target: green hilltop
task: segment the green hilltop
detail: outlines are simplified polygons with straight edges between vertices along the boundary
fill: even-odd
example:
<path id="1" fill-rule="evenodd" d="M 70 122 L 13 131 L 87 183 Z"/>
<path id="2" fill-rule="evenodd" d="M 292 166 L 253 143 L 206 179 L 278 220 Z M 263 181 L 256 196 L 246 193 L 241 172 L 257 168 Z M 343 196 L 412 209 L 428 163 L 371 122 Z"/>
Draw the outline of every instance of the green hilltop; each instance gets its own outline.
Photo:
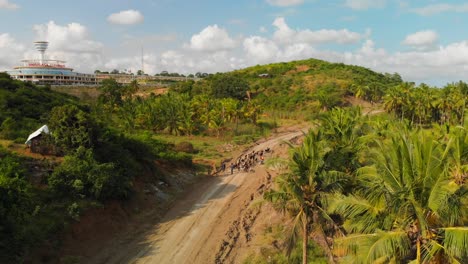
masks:
<path id="1" fill-rule="evenodd" d="M 217 73 L 194 85 L 194 92 L 207 90 L 201 87 L 212 85 L 213 81 L 222 78 L 227 75 L 238 77 L 248 82 L 251 96 L 267 109 L 281 109 L 288 110 L 315 107 L 330 108 L 345 104 L 344 96 L 357 94 L 364 89 L 369 101 L 378 101 L 387 90 L 402 83 L 402 79 L 399 74 L 379 73 L 364 67 L 351 65 L 346 65 L 342 63 L 332 63 L 316 59 L 305 60 L 259 65 L 227 73 Z"/>

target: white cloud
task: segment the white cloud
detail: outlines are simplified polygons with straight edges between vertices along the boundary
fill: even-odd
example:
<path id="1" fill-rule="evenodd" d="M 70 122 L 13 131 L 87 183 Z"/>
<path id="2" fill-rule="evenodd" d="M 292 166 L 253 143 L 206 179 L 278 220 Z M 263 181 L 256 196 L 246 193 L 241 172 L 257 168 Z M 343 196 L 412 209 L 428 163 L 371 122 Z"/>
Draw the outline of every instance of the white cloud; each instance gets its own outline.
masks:
<path id="1" fill-rule="evenodd" d="M 103 45 L 99 42 L 90 39 L 89 33 L 86 27 L 78 23 L 71 23 L 64 26 L 58 25 L 53 20 L 45 24 L 34 25 L 33 28 L 37 36 L 38 40 L 45 40 L 50 42 L 50 50 L 59 50 L 67 52 L 73 52 L 77 53 L 81 52 L 86 53 L 94 53 L 98 52 L 102 49 Z"/>
<path id="2" fill-rule="evenodd" d="M 187 46 L 191 49 L 199 51 L 210 51 L 210 52 L 223 50 L 227 50 L 232 49 L 236 47 L 236 42 L 230 37 L 225 29 L 219 27 L 215 24 L 214 26 L 209 26 L 204 29 L 198 34 L 193 35 L 190 42 Z"/>
<path id="3" fill-rule="evenodd" d="M 267 0 L 265 1 L 271 5 L 284 7 L 287 6 L 293 6 L 303 4 L 304 0 Z"/>
<path id="4" fill-rule="evenodd" d="M 305 30 L 294 30 L 289 27 L 286 23 L 284 17 L 279 17 L 281 18 L 276 18 L 273 24 L 277 29 L 274 33 L 274 39 L 279 42 L 284 44 L 293 43 L 307 43 L 311 44 L 332 43 L 347 44 L 356 43 L 362 38 L 361 34 L 344 29 L 338 30 L 322 29 L 317 31 Z"/>
<path id="5" fill-rule="evenodd" d="M 276 57 L 279 52 L 279 47 L 271 40 L 258 36 L 252 36 L 245 39 L 243 45 L 245 51 L 248 58 L 249 58 L 256 64 L 261 63 L 265 63 L 269 62 L 274 61 Z"/>
<path id="6" fill-rule="evenodd" d="M 45 24 L 34 25 L 33 28 L 36 34 L 36 40 L 40 40 L 49 41 L 49 49 L 46 53 L 46 57 L 53 59 L 63 59 L 68 61 L 69 66 L 76 68 L 78 70 L 82 70 L 93 71 L 96 66 L 103 62 L 103 44 L 91 38 L 86 27 L 78 23 L 71 23 L 63 26 L 56 24 L 53 20 Z M 37 53 L 32 49 L 25 54 L 30 58 L 35 58 Z"/>
<path id="7" fill-rule="evenodd" d="M 267 28 L 263 26 L 262 25 L 259 29 L 259 32 L 264 33 L 268 32 Z"/>
<path id="8" fill-rule="evenodd" d="M 17 42 L 11 35 L 7 33 L 2 33 L 4 34 L 0 34 L 0 71 L 5 70 L 10 70 L 13 66 L 17 65 L 22 58 L 21 56 L 25 49 L 25 46 L 22 44 Z"/>
<path id="9" fill-rule="evenodd" d="M 0 9 L 10 9 L 12 10 L 20 8 L 20 6 L 14 3 L 9 1 L 10 0 L 0 0 Z"/>
<path id="10" fill-rule="evenodd" d="M 113 24 L 126 25 L 130 25 L 142 23 L 144 21 L 144 17 L 139 11 L 135 10 L 126 10 L 118 13 L 114 13 L 108 16 L 107 21 Z"/>
<path id="11" fill-rule="evenodd" d="M 386 0 L 345 0 L 344 5 L 352 9 L 357 10 L 366 10 L 372 8 L 381 8 L 385 6 L 386 4 Z"/>
<path id="12" fill-rule="evenodd" d="M 435 31 L 429 30 L 423 30 L 425 31 L 421 31 L 408 35 L 402 43 L 405 45 L 414 47 L 420 49 L 426 49 L 432 47 L 437 43 L 438 39 L 438 35 Z"/>
<path id="13" fill-rule="evenodd" d="M 468 12 L 468 3 L 462 4 L 449 4 L 444 3 L 440 4 L 431 4 L 420 8 L 416 8 L 412 9 L 412 13 L 413 12 L 423 16 L 428 16 L 445 12 L 453 12 L 464 13 Z"/>

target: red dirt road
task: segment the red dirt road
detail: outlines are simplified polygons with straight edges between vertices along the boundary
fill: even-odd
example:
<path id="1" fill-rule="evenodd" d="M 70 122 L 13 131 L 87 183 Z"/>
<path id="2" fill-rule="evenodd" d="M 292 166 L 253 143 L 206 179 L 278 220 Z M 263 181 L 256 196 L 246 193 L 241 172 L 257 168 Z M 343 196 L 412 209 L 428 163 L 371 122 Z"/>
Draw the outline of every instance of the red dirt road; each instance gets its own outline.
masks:
<path id="1" fill-rule="evenodd" d="M 174 263 L 238 263 L 242 261 L 242 256 L 236 254 L 236 245 L 239 239 L 248 241 L 252 235 L 249 230 L 259 213 L 258 209 L 249 206 L 254 199 L 262 195 L 271 179 L 263 164 L 257 165 L 254 172 L 246 173 L 242 172 L 231 175 L 229 169 L 225 169 L 227 174 L 212 178 L 203 185 L 196 188 L 185 198 L 175 203 L 173 207 L 165 216 L 161 222 L 148 228 L 140 234 L 132 234 L 115 242 L 111 248 L 106 248 L 86 263 L 155 263 L 159 264 Z M 274 150 L 285 141 L 289 141 L 302 135 L 303 131 L 295 131 L 286 133 L 264 141 L 248 151 L 270 148 Z"/>

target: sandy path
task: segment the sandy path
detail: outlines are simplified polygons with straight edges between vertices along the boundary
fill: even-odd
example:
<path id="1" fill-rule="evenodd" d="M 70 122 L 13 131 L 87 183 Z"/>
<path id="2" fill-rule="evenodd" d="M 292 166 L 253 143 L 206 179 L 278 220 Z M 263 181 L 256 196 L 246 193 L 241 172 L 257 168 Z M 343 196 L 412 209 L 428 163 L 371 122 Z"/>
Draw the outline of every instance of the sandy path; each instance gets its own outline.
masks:
<path id="1" fill-rule="evenodd" d="M 257 188 L 267 177 L 267 173 L 263 166 L 257 166 L 254 173 L 237 173 L 215 177 L 204 185 L 200 186 L 184 199 L 176 203 L 159 224 L 151 227 L 144 233 L 128 239 L 120 241 L 113 249 L 106 249 L 88 263 L 156 263 L 160 264 L 171 263 L 224 263 L 230 258 L 229 262 L 236 262 L 232 256 L 227 257 L 231 251 L 227 244 L 235 244 L 241 231 L 237 230 L 242 228 L 242 223 L 250 218 L 256 219 L 248 214 L 247 206 L 257 192 Z M 269 148 L 273 149 L 280 144 L 301 135 L 301 130 L 284 134 L 265 141 L 252 148 L 248 152 Z"/>

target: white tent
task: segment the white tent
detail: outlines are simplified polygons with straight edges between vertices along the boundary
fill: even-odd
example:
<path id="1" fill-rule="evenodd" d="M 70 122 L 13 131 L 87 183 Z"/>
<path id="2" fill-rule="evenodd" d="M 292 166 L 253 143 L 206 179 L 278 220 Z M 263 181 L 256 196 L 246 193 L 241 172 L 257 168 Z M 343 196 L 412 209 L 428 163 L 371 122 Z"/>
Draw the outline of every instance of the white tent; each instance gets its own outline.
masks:
<path id="1" fill-rule="evenodd" d="M 31 134 L 29 136 L 25 144 L 29 145 L 31 144 L 31 140 L 36 137 L 43 133 L 48 134 L 50 133 L 47 125 L 45 125 L 43 126 Z"/>

